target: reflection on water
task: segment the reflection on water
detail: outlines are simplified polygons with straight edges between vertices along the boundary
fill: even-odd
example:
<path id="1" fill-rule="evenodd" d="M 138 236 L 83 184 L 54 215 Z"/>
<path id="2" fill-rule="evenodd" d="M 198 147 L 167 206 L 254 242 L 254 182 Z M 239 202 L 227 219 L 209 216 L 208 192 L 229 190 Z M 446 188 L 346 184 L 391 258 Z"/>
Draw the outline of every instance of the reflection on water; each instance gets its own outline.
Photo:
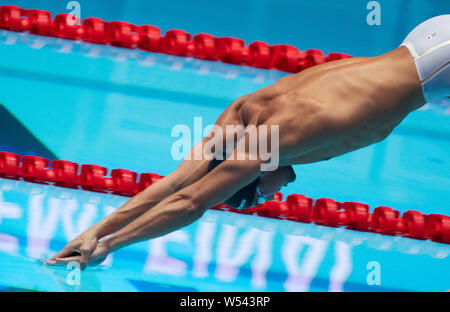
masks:
<path id="1" fill-rule="evenodd" d="M 91 225 L 109 214 L 128 199 L 123 197 L 0 179 L 0 286 L 5 287 L 16 287 L 49 291 L 164 291 L 191 290 L 207 291 L 307 291 L 326 290 L 333 291 L 354 290 L 443 290 L 447 288 L 450 246 L 429 242 L 319 226 L 209 210 L 201 220 L 187 227 L 162 237 L 130 246 L 111 255 L 99 266 L 89 268 L 81 273 L 81 285 L 71 287 L 67 282 L 68 270 L 63 267 L 55 268 L 42 266 L 35 259 L 44 259 L 61 249 L 65 244 Z M 368 272 L 368 263 L 372 261 L 380 262 L 381 274 L 381 285 L 370 286 L 366 283 Z"/>

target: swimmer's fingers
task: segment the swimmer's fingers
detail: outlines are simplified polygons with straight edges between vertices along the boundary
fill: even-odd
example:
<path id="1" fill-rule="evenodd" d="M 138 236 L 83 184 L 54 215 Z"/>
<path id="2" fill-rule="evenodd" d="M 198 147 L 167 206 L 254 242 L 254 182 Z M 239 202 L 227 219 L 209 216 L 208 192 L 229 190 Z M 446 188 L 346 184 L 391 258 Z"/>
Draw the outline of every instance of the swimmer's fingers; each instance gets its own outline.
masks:
<path id="1" fill-rule="evenodd" d="M 75 257 L 58 258 L 55 259 L 56 263 L 59 264 L 66 264 L 70 262 L 75 261 L 80 262 L 79 259 L 80 261 L 80 256 L 73 256 Z"/>
<path id="2" fill-rule="evenodd" d="M 80 266 L 84 266 L 79 261 L 80 256 L 72 256 L 74 257 L 59 258 L 55 258 L 44 263 L 44 265 L 51 266 L 64 266 L 73 261 L 79 262 Z"/>
<path id="3" fill-rule="evenodd" d="M 86 267 L 86 263 L 83 263 L 79 260 L 81 260 L 81 256 L 71 256 L 73 257 L 57 258 L 55 260 L 55 264 L 53 264 L 57 266 L 60 265 L 66 265 L 72 262 L 77 262 L 80 266 L 81 269 L 83 269 Z"/>
<path id="4" fill-rule="evenodd" d="M 90 254 L 89 259 L 89 265 L 95 265 L 99 264 L 105 260 L 107 256 L 110 251 L 110 248 L 103 243 L 101 243 L 103 242 L 99 243 L 95 250 Z"/>
<path id="5" fill-rule="evenodd" d="M 85 265 L 88 263 L 90 255 L 91 255 L 92 251 L 92 249 L 88 246 L 82 246 L 80 249 L 80 254 L 81 254 L 79 258 L 79 262 L 84 265 Z"/>
<path id="6" fill-rule="evenodd" d="M 69 245 L 65 246 L 60 252 L 56 254 L 47 261 L 43 263 L 46 265 L 51 265 L 56 264 L 56 259 L 59 258 L 63 258 L 72 255 L 75 251 L 73 247 Z"/>
<path id="7" fill-rule="evenodd" d="M 89 249 L 80 248 L 80 252 L 70 252 L 67 256 L 63 256 L 59 257 L 56 255 L 50 260 L 44 264 L 55 266 L 59 266 L 66 265 L 71 262 L 75 261 L 79 263 L 81 269 L 83 269 L 89 265 L 95 265 L 99 264 L 104 261 L 108 253 L 107 249 L 103 248 L 96 249 L 96 251 L 92 253 Z"/>

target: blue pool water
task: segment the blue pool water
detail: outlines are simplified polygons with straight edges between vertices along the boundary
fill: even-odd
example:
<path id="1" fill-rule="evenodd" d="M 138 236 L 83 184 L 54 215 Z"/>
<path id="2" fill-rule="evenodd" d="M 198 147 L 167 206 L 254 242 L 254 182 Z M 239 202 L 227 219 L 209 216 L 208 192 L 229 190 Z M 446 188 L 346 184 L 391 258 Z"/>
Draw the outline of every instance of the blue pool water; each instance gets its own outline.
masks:
<path id="1" fill-rule="evenodd" d="M 217 211 L 208 211 L 200 221 L 171 234 L 117 251 L 100 266 L 82 271 L 80 285 L 71 286 L 67 281 L 70 269 L 43 267 L 38 261 L 58 251 L 71 239 L 121 205 L 128 198 L 0 179 L 0 289 L 11 290 L 23 289 L 47 291 L 374 291 L 442 291 L 450 289 L 450 245 L 421 241 Z M 193 128 L 195 117 L 202 117 L 203 127 L 213 123 L 224 108 L 236 98 L 273 83 L 285 73 L 170 56 L 0 31 L 0 103 L 40 141 L 44 144 L 55 158 L 165 175 L 175 169 L 179 162 L 171 157 L 171 146 L 178 138 L 170 136 L 174 125 L 186 125 Z M 299 193 L 315 198 L 327 197 L 342 201 L 360 201 L 375 207 L 381 205 L 391 206 L 401 211 L 418 210 L 424 213 L 450 214 L 450 103 L 443 101 L 429 104 L 412 114 L 383 142 L 326 162 L 296 167 L 297 181 L 282 191 L 286 194 Z M 371 55 L 388 51 L 420 20 L 450 9 L 446 3 L 437 1 L 409 2 L 410 15 L 399 15 L 404 1 L 379 1 L 387 7 L 385 24 L 375 31 L 364 25 L 356 30 L 341 24 L 332 30 L 306 16 L 307 9 L 338 17 L 364 17 L 359 8 L 344 9 L 336 4 L 327 10 L 324 2 L 318 7 L 295 5 L 286 0 L 303 16 L 298 22 L 314 26 L 312 32 L 302 32 L 301 40 L 291 31 L 281 32 L 233 26 L 212 27 L 211 32 L 218 35 L 235 35 L 250 41 L 258 39 L 295 44 L 301 48 L 320 48 L 327 52 L 336 51 L 359 55 Z M 165 28 L 178 27 L 197 33 L 208 27 L 201 20 L 184 17 L 161 20 L 154 11 L 148 10 L 151 23 Z M 89 14 L 109 19 L 122 19 L 144 24 L 144 14 L 127 6 L 124 14 L 116 17 L 112 0 L 110 9 L 104 10 L 88 5 Z M 345 38 L 340 42 L 329 38 L 332 31 L 354 31 L 361 44 Z M 53 1 L 34 1 L 33 5 L 58 13 L 65 10 Z M 369 285 L 367 281 L 375 263 L 381 271 L 381 285 Z M 268 12 L 261 12 L 252 19 L 267 28 L 274 27 L 268 20 L 258 20 Z M 35 154 L 34 150 L 22 150 L 16 146 L 8 146 L 24 154 Z M 192 133 L 192 142 L 197 141 L 202 133 Z M 401 16 L 404 23 L 393 24 L 396 16 Z M 230 10 L 239 8 L 237 2 L 230 2 Z M 26 1 L 10 1 L 26 7 Z"/>

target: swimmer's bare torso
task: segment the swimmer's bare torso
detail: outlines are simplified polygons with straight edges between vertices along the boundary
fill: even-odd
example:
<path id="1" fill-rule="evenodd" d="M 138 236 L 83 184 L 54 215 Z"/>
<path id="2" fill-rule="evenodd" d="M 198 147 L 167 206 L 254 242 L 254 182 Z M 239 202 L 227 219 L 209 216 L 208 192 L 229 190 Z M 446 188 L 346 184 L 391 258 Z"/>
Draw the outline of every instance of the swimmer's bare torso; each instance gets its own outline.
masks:
<path id="1" fill-rule="evenodd" d="M 272 85 L 238 99 L 218 118 L 218 124 L 241 124 L 245 127 L 249 125 L 275 124 L 280 126 L 280 165 L 304 164 L 328 159 L 360 148 L 382 140 L 411 112 L 425 104 L 420 82 L 412 56 L 407 48 L 401 47 L 381 56 L 345 59 L 316 66 L 294 75 L 284 77 Z"/>

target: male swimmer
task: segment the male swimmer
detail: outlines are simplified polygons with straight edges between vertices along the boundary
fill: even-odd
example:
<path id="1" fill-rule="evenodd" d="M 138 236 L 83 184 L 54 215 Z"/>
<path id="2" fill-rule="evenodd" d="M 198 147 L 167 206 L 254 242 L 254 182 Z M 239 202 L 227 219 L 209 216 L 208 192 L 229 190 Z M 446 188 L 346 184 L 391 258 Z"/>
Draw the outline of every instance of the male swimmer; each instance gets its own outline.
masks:
<path id="1" fill-rule="evenodd" d="M 296 178 L 291 165 L 317 162 L 350 152 L 382 140 L 410 113 L 431 100 L 450 96 L 450 15 L 441 15 L 422 23 L 411 32 L 399 48 L 380 56 L 345 59 L 320 65 L 281 79 L 272 85 L 237 99 L 218 118 L 216 126 L 224 128 L 228 125 L 254 126 L 258 133 L 263 125 L 279 125 L 279 165 L 276 170 L 261 172 L 261 165 L 266 162 L 248 148 L 240 149 L 235 148 L 223 162 L 219 159 L 185 159 L 175 171 L 135 196 L 113 213 L 78 236 L 45 264 L 52 265 L 78 261 L 83 265 L 99 263 L 112 251 L 130 244 L 164 235 L 187 225 L 200 218 L 206 209 L 223 202 L 235 207 L 248 207 L 256 204 L 258 197 L 263 196 L 270 199 L 280 188 Z M 192 149 L 191 156 L 205 144 L 216 138 L 210 134 Z M 248 135 L 244 133 L 239 142 L 250 143 Z"/>

